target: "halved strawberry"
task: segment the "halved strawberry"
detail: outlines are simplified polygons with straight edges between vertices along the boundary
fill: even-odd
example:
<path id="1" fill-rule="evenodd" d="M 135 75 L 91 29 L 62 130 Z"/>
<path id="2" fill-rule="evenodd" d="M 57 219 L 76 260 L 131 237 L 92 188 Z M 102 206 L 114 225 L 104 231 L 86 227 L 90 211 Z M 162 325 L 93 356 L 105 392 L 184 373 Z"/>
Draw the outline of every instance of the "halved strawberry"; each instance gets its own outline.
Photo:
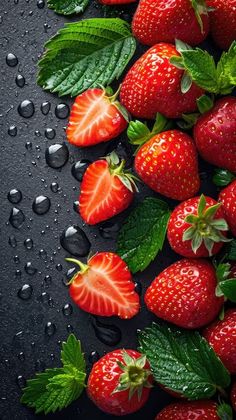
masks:
<path id="1" fill-rule="evenodd" d="M 79 208 L 80 214 L 84 221 L 89 224 L 95 224 L 108 219 L 125 210 L 130 204 L 134 196 L 135 185 L 134 181 L 135 177 L 128 171 L 123 171 L 125 163 L 124 159 L 119 165 L 119 158 L 114 152 L 105 159 L 98 160 L 92 163 L 87 169 L 84 175 L 81 185 L 81 193 L 79 199 Z"/>
<path id="2" fill-rule="evenodd" d="M 92 314 L 100 316 L 111 316 L 116 315 L 123 319 L 127 319 L 131 318 L 137 314 L 140 306 L 139 301 L 139 296 L 135 291 L 135 285 L 127 265 L 117 254 L 109 252 L 99 252 L 89 259 L 86 265 L 77 260 L 69 258 L 65 260 L 79 265 L 80 271 L 75 274 L 70 282 L 70 295 L 74 302 L 83 310 Z"/>
<path id="3" fill-rule="evenodd" d="M 112 96 L 107 96 L 105 89 L 93 88 L 87 90 L 76 98 L 71 110 L 68 127 L 67 128 L 67 138 L 69 142 L 77 146 L 83 147 L 90 146 L 103 142 L 105 142 L 116 137 L 126 128 L 127 124 L 128 116 L 125 111 L 116 99 L 117 93 Z"/>

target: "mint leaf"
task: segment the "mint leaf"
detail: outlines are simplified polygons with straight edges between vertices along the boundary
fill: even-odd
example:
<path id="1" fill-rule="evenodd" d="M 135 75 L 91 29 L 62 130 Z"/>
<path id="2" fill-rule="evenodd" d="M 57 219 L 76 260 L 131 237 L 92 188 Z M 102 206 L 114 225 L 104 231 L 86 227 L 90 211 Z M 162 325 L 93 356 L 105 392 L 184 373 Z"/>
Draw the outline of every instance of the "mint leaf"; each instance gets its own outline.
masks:
<path id="1" fill-rule="evenodd" d="M 155 380 L 159 383 L 174 391 L 179 393 L 192 400 L 209 398 L 215 394 L 216 390 L 228 387 L 230 383 L 230 375 L 220 360 L 204 338 L 200 336 L 199 332 L 182 330 L 170 325 L 164 324 L 159 325 L 153 322 L 152 326 L 147 328 L 139 334 L 139 350 L 146 355 L 150 363 Z"/>
<path id="2" fill-rule="evenodd" d="M 118 235 L 117 252 L 125 261 L 133 273 L 144 270 L 156 256 L 161 249 L 162 249 L 165 238 L 167 225 L 170 214 L 170 211 L 167 204 L 163 201 L 152 197 L 147 197 L 133 210 L 124 223 Z"/>
<path id="3" fill-rule="evenodd" d="M 61 368 L 46 369 L 45 372 L 37 373 L 34 379 L 27 380 L 27 386 L 23 389 L 23 394 L 21 398 L 21 402 L 32 408 L 34 408 L 37 414 L 43 412 L 46 414 L 60 410 L 66 407 L 80 396 L 83 390 L 86 376 L 85 371 L 85 365 L 81 349 L 80 342 L 76 340 L 75 336 L 71 335 L 67 338 L 67 342 L 63 344 L 63 351 L 61 352 L 61 356 L 64 366 Z"/>
<path id="4" fill-rule="evenodd" d="M 103 18 L 95 18 L 67 24 L 50 40 L 46 44 L 46 51 L 42 58 L 38 63 L 39 67 L 38 84 L 48 91 L 57 92 L 60 96 L 69 94 L 75 96 L 89 88 L 109 85 L 114 79 L 118 79 L 134 53 L 136 48 L 136 42 L 130 31 L 130 26 L 124 21 L 118 18 L 105 19 Z"/>
<path id="5" fill-rule="evenodd" d="M 48 0 L 47 4 L 49 8 L 54 10 L 55 12 L 59 14 L 66 15 L 76 14 L 84 12 L 85 9 L 89 2 L 89 0 Z"/>

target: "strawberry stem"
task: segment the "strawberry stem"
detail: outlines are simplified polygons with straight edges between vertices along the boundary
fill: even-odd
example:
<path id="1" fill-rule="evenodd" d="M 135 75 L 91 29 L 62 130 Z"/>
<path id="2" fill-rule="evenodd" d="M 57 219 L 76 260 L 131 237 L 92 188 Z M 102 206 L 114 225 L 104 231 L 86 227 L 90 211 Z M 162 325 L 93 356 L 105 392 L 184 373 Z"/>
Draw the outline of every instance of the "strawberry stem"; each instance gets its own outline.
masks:
<path id="1" fill-rule="evenodd" d="M 79 266 L 80 268 L 79 272 L 78 273 L 82 274 L 86 272 L 89 268 L 89 266 L 83 263 L 79 260 L 72 258 L 65 258 L 65 261 L 73 263 Z"/>

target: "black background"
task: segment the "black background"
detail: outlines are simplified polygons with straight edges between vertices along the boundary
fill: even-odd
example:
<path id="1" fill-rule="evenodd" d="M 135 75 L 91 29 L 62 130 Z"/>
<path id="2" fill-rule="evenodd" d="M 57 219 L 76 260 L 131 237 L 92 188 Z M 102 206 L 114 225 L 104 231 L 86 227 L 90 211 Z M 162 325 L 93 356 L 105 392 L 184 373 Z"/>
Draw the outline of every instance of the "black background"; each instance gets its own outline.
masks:
<path id="1" fill-rule="evenodd" d="M 37 0 L 2 0 L 0 6 L 1 55 L 0 59 L 1 79 L 0 111 L 1 135 L 1 238 L 0 318 L 1 325 L 0 336 L 1 353 L 0 366 L 0 419 L 5 420 L 28 420 L 42 417 L 20 404 L 19 400 L 24 379 L 32 377 L 36 370 L 59 365 L 60 341 L 66 339 L 71 328 L 81 343 L 87 358 L 92 350 L 98 350 L 100 355 L 114 349 L 101 343 L 95 336 L 90 315 L 79 310 L 70 300 L 67 289 L 63 283 L 69 265 L 63 260 L 68 255 L 64 249 L 60 247 L 60 235 L 64 228 L 72 224 L 82 225 L 80 217 L 73 209 L 73 203 L 78 197 L 80 185 L 71 175 L 71 165 L 81 158 L 88 158 L 92 160 L 105 154 L 108 146 L 104 144 L 98 147 L 82 150 L 69 146 L 70 158 L 66 165 L 60 170 L 49 168 L 45 161 L 45 150 L 48 145 L 65 140 L 64 127 L 68 120 L 58 120 L 55 115 L 55 105 L 64 102 L 71 106 L 71 98 L 60 98 L 44 91 L 36 85 L 37 62 L 43 51 L 44 42 L 68 21 L 77 21 L 79 17 L 67 18 L 57 15 L 45 6 L 41 10 L 37 6 Z M 142 300 L 142 311 L 132 320 L 107 319 L 105 323 L 117 325 L 122 330 L 122 341 L 115 347 L 133 348 L 137 347 L 136 330 L 148 325 L 154 317 L 145 310 Z M 77 419 L 89 420 L 115 418 L 99 411 L 87 398 L 85 391 L 82 397 L 65 410 L 54 415 L 48 415 L 48 419 Z M 164 250 L 146 270 L 135 277 L 143 284 L 143 292 L 158 273 L 178 258 L 165 243 Z M 126 419 L 153 419 L 156 413 L 172 399 L 158 387 L 155 387 L 145 408 Z M 23 210 L 26 220 L 20 229 L 14 229 L 8 221 L 12 205 L 7 198 L 7 194 L 13 188 L 21 189 L 23 200 L 16 206 Z M 83 227 L 92 244 L 91 251 L 115 250 L 115 241 L 102 238 L 98 226 L 90 228 Z M 51 199 L 51 207 L 49 212 L 42 216 L 35 215 L 32 210 L 33 199 L 42 193 Z M 202 192 L 217 196 L 211 181 L 212 167 L 201 163 Z M 18 105 L 25 99 L 31 99 L 35 106 L 35 114 L 29 119 L 24 119 L 17 112 Z M 33 286 L 33 293 L 30 300 L 24 301 L 17 296 L 18 288 L 27 283 Z M 103 9 L 92 2 L 82 17 L 104 16 Z M 18 58 L 18 64 L 15 68 L 7 66 L 6 57 L 7 53 L 14 53 Z M 56 326 L 56 333 L 49 338 L 45 333 L 46 322 L 53 322 Z M 45 117 L 39 109 L 43 101 L 51 101 L 51 110 Z M 29 276 L 24 269 L 25 264 L 30 261 L 37 269 L 35 276 Z M 15 78 L 17 74 L 22 74 L 27 81 L 23 88 L 16 87 Z M 54 140 L 47 140 L 44 134 L 46 128 L 55 128 L 56 136 Z M 63 315 L 62 308 L 67 302 L 73 305 L 73 313 L 67 317 Z M 153 193 L 142 185 L 136 202 Z M 8 128 L 12 125 L 17 126 L 17 137 L 8 136 Z M 9 235 L 15 235 L 18 247 L 13 248 L 8 244 Z M 25 249 L 24 240 L 31 237 L 34 244 L 31 250 Z M 49 187 L 52 182 L 58 182 L 61 191 L 53 193 Z M 50 301 L 40 302 L 40 294 L 46 290 Z M 51 284 L 46 288 L 44 278 L 47 274 L 53 278 Z M 39 255 L 39 249 L 44 249 L 47 254 L 46 263 Z M 120 224 L 130 210 L 115 218 Z M 121 16 L 129 20 L 128 7 L 125 11 L 121 10 Z M 25 147 L 26 142 L 32 142 L 32 150 L 28 151 Z M 56 264 L 63 264 L 62 272 L 56 269 Z M 115 147 L 117 141 L 112 141 L 108 147 Z M 16 270 L 21 270 L 21 276 L 15 276 Z M 19 257 L 18 264 L 14 259 L 15 255 Z M 92 367 L 88 361 L 88 370 Z M 125 134 L 120 140 L 125 141 Z M 139 47 L 138 54 L 143 49 Z"/>

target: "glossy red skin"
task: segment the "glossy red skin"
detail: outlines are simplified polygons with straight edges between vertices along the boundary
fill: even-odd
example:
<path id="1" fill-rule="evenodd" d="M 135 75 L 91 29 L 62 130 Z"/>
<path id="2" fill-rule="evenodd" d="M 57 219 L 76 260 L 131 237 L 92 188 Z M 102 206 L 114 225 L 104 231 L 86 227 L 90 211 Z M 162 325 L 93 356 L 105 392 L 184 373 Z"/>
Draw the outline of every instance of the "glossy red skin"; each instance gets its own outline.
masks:
<path id="1" fill-rule="evenodd" d="M 110 102 L 109 97 L 107 97 L 103 89 L 93 88 L 84 92 L 80 95 L 76 97 L 75 101 L 71 109 L 67 131 L 67 140 L 73 145 L 81 147 L 93 146 L 102 142 L 106 142 L 116 137 L 125 130 L 128 124 L 125 119 L 114 104 Z"/>
<path id="2" fill-rule="evenodd" d="M 201 197 L 193 197 L 186 201 L 179 204 L 174 210 L 171 215 L 168 223 L 167 232 L 167 237 L 170 245 L 173 250 L 177 253 L 185 257 L 192 258 L 209 257 L 209 253 L 203 242 L 195 254 L 193 251 L 191 245 L 191 241 L 183 241 L 182 238 L 185 231 L 191 226 L 189 223 L 185 222 L 185 218 L 190 214 L 197 215 L 197 210 L 200 198 Z M 214 244 L 212 251 L 212 255 L 217 254 L 223 246 L 223 242 L 219 242 Z M 210 197 L 205 196 L 206 200 L 206 209 L 218 203 Z M 224 218 L 223 211 L 220 206 L 215 215 L 214 219 L 219 219 Z M 225 234 L 223 230 L 221 234 Z"/>
<path id="3" fill-rule="evenodd" d="M 101 252 L 94 255 L 88 262 L 89 269 L 83 274 L 78 273 L 74 278 L 70 285 L 69 292 L 72 299 L 81 309 L 92 314 L 100 316 L 111 316 L 116 315 L 123 319 L 129 319 L 136 315 L 139 311 L 140 305 L 139 300 L 139 296 L 135 291 L 135 285 L 127 265 L 117 254 L 109 252 Z"/>
<path id="4" fill-rule="evenodd" d="M 236 309 L 230 309 L 225 312 L 224 320 L 219 320 L 217 321 L 205 329 L 203 335 L 219 357 L 224 365 L 228 369 L 231 374 L 236 374 Z"/>
<path id="5" fill-rule="evenodd" d="M 150 393 L 150 388 L 143 388 L 142 396 L 139 402 L 136 392 L 129 401 L 127 390 L 112 394 L 112 393 L 117 386 L 119 382 L 120 375 L 123 373 L 121 369 L 117 364 L 117 361 L 123 362 L 122 350 L 118 349 L 106 354 L 97 362 L 93 366 L 88 379 L 87 389 L 87 393 L 89 397 L 100 410 L 113 415 L 120 416 L 135 412 L 141 408 L 146 402 Z M 134 350 L 125 350 L 129 355 L 136 359 L 142 355 Z M 145 368 L 150 370 L 150 364 L 146 361 Z M 152 374 L 149 377 L 149 382 L 152 383 Z"/>
<path id="6" fill-rule="evenodd" d="M 203 159 L 210 163 L 233 172 L 236 172 L 236 98 L 228 96 L 217 101 L 212 109 L 199 118 L 194 128 L 194 137 L 196 144 L 198 150 Z"/>
<path id="7" fill-rule="evenodd" d="M 147 290 L 144 299 L 148 309 L 157 316 L 182 328 L 193 329 L 202 327 L 213 321 L 219 312 L 224 302 L 224 298 L 216 297 L 215 290 L 217 283 L 215 270 L 211 263 L 206 260 L 182 259 L 168 267 L 156 277 Z"/>
<path id="8" fill-rule="evenodd" d="M 193 196 L 198 192 L 200 185 L 200 181 L 198 171 L 198 165 L 197 152 L 193 141 L 188 135 L 178 130 L 170 130 L 156 135 L 141 147 L 138 151 L 135 157 L 135 170 L 141 179 L 153 190 L 165 196 L 178 200 L 183 200 Z"/>
<path id="9" fill-rule="evenodd" d="M 202 14 L 201 16 L 203 24 L 203 33 L 196 18 L 194 10 L 189 0 L 141 0 L 132 21 L 132 30 L 135 37 L 143 44 L 151 46 L 161 42 L 175 43 L 176 38 L 184 42 L 194 46 L 202 42 L 206 37 L 209 31 L 209 19 L 207 14 Z"/>
<path id="10" fill-rule="evenodd" d="M 126 209 L 131 203 L 134 197 L 134 193 L 127 188 L 120 180 L 117 176 L 112 175 L 109 170 L 109 166 L 107 160 L 99 160 L 92 163 L 85 172 L 81 185 L 81 191 L 79 199 L 79 209 L 82 219 L 88 224 L 93 225 L 112 217 Z"/>
<path id="11" fill-rule="evenodd" d="M 218 46 L 222 49 L 228 49 L 233 41 L 236 39 L 236 0 L 206 0 L 207 6 L 215 9 L 209 13 L 210 21 L 210 29 L 213 39 Z"/>
<path id="12" fill-rule="evenodd" d="M 222 208 L 224 215 L 225 218 L 228 224 L 233 235 L 236 236 L 236 180 L 235 180 L 222 190 L 219 196 L 219 200 L 222 204 Z"/>
<path id="13" fill-rule="evenodd" d="M 197 109 L 196 100 L 203 94 L 203 90 L 193 84 L 189 91 L 185 94 L 181 94 L 181 81 L 183 74 L 183 70 L 178 69 L 169 62 L 169 58 L 173 56 L 180 56 L 174 45 L 165 43 L 159 43 L 151 48 L 142 56 L 137 60 L 128 72 L 121 86 L 120 98 L 121 102 L 132 115 L 137 117 L 151 119 L 155 118 L 157 112 L 159 112 L 168 118 L 176 118 L 181 117 L 182 113 L 188 113 L 193 112 Z"/>
<path id="14" fill-rule="evenodd" d="M 221 420 L 217 413 L 217 404 L 212 401 L 203 400 L 203 401 L 182 402 L 178 402 L 171 404 L 163 409 L 155 418 L 155 420 L 215 420 Z"/>
<path id="15" fill-rule="evenodd" d="M 234 381 L 231 391 L 231 403 L 234 411 L 236 411 L 236 381 Z"/>

